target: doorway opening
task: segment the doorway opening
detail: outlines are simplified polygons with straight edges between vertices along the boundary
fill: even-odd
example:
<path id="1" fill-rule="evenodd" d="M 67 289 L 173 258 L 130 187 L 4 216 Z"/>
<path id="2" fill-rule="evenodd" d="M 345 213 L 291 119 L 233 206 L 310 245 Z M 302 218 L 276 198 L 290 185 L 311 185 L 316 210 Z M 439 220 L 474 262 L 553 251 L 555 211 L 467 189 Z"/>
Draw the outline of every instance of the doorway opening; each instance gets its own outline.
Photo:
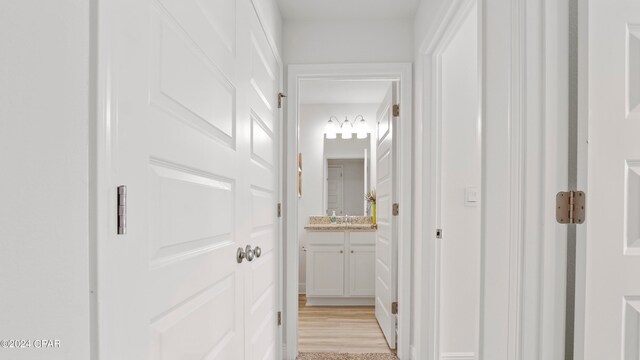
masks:
<path id="1" fill-rule="evenodd" d="M 347 353 L 399 355 L 408 353 L 410 318 L 410 221 L 411 199 L 404 201 L 410 194 L 410 146 L 410 116 L 402 119 L 407 125 L 399 126 L 399 106 L 406 106 L 410 114 L 410 65 L 395 65 L 335 65 L 291 66 L 289 70 L 289 88 L 290 96 L 287 130 L 287 161 L 289 165 L 287 173 L 287 185 L 286 239 L 285 350 L 288 360 L 314 353 Z"/>

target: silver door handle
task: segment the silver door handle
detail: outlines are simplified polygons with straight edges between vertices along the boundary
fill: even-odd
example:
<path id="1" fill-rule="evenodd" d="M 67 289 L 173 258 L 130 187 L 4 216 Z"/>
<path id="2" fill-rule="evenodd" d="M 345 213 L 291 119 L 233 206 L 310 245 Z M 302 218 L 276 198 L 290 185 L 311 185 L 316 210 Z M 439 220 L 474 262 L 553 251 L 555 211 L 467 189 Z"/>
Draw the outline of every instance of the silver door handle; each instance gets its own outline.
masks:
<path id="1" fill-rule="evenodd" d="M 247 260 L 247 261 L 251 262 L 254 258 L 255 257 L 255 253 L 253 249 L 252 249 L 250 245 L 247 245 L 245 249 L 245 256 Z"/>
<path id="2" fill-rule="evenodd" d="M 256 258 L 259 258 L 261 255 L 261 248 L 258 246 L 256 246 L 253 251 Z"/>
<path id="3" fill-rule="evenodd" d="M 236 257 L 238 263 L 242 263 L 246 256 L 246 254 L 243 248 L 239 247 L 237 250 Z"/>

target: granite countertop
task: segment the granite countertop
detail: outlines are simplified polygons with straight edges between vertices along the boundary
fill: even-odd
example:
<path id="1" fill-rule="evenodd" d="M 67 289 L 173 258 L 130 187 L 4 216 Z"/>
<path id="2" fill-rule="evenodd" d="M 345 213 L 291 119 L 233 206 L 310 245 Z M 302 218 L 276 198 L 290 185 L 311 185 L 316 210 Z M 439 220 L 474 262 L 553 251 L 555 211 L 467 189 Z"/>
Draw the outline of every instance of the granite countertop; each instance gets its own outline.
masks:
<path id="1" fill-rule="evenodd" d="M 377 228 L 377 224 L 310 224 L 306 226 L 305 225 L 305 229 L 311 231 L 371 231 L 375 231 Z"/>
<path id="2" fill-rule="evenodd" d="M 313 231 L 375 231 L 377 228 L 377 224 L 372 224 L 372 220 L 370 216 L 350 216 L 349 218 L 351 223 L 347 224 L 343 216 L 337 216 L 337 222 L 334 224 L 331 223 L 331 217 L 327 216 L 310 216 L 309 223 L 305 228 L 306 230 Z"/>

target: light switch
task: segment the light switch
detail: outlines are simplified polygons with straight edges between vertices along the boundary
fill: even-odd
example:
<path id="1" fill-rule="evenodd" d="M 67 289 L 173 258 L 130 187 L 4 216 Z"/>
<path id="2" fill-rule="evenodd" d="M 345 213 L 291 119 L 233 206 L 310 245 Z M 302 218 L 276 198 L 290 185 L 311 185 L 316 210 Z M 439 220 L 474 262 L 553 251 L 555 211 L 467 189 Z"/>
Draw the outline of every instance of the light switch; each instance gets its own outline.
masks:
<path id="1" fill-rule="evenodd" d="M 477 187 L 469 187 L 465 188 L 465 205 L 468 206 L 476 206 L 479 202 L 479 191 Z"/>

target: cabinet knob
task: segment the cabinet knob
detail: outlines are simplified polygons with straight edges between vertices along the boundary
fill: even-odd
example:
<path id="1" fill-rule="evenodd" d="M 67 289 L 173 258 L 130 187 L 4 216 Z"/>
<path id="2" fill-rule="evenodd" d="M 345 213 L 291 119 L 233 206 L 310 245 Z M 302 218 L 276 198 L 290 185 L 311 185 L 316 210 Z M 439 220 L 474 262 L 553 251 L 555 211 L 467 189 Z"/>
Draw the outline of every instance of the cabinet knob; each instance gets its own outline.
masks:
<path id="1" fill-rule="evenodd" d="M 341 255 L 344 251 L 342 250 L 340 250 Z"/>
<path id="2" fill-rule="evenodd" d="M 354 251 L 353 250 L 350 251 L 353 255 Z"/>

